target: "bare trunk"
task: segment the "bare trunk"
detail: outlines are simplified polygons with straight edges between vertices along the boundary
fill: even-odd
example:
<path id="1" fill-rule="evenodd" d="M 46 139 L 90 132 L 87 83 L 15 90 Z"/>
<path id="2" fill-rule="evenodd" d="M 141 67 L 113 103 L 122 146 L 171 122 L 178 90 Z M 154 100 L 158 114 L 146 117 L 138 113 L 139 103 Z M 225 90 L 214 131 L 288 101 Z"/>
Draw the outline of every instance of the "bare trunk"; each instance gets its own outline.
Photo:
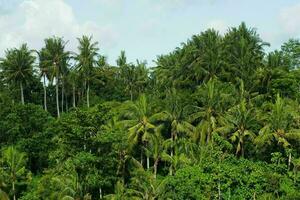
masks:
<path id="1" fill-rule="evenodd" d="M 140 158 L 140 162 L 143 167 L 143 152 L 141 148 Z"/>
<path id="2" fill-rule="evenodd" d="M 132 102 L 133 100 L 133 93 L 131 88 L 130 90 L 130 98 Z"/>
<path id="3" fill-rule="evenodd" d="M 90 107 L 89 98 L 89 93 L 90 87 L 89 86 L 89 82 L 87 82 L 87 107 L 89 108 Z"/>
<path id="4" fill-rule="evenodd" d="M 12 184 L 13 198 L 15 200 L 16 200 L 15 187 L 15 182 L 13 180 Z"/>
<path id="5" fill-rule="evenodd" d="M 154 163 L 154 167 L 153 165 L 154 169 L 154 178 L 156 178 L 157 172 L 157 168 L 159 160 L 160 159 L 156 159 Z"/>
<path id="6" fill-rule="evenodd" d="M 24 106 L 24 95 L 23 86 L 22 82 L 20 82 L 20 86 L 21 96 L 21 102 Z"/>
<path id="7" fill-rule="evenodd" d="M 99 189 L 99 196 L 101 200 L 103 198 L 101 186 Z"/>
<path id="8" fill-rule="evenodd" d="M 44 90 L 44 110 L 47 111 L 47 94 L 46 85 L 45 74 L 43 77 L 44 85 L 43 84 L 44 89 L 43 87 Z"/>
<path id="9" fill-rule="evenodd" d="M 69 108 L 68 103 L 68 99 L 66 94 L 65 97 L 65 101 L 66 103 L 65 104 L 66 112 L 68 112 L 68 106 Z"/>
<path id="10" fill-rule="evenodd" d="M 147 158 L 147 171 L 150 167 L 150 159 L 148 155 Z"/>
<path id="11" fill-rule="evenodd" d="M 221 200 L 222 198 L 221 197 L 221 193 L 220 180 L 218 180 L 218 199 Z"/>
<path id="12" fill-rule="evenodd" d="M 58 76 L 56 79 L 56 100 L 57 112 L 57 116 L 60 117 L 59 101 L 59 87 L 58 83 L 59 85 Z"/>
<path id="13" fill-rule="evenodd" d="M 292 158 L 291 153 L 290 151 L 288 158 L 288 172 L 290 169 L 291 162 Z"/>
<path id="14" fill-rule="evenodd" d="M 61 98 L 61 112 L 65 111 L 64 110 L 64 83 L 62 80 L 62 85 Z"/>

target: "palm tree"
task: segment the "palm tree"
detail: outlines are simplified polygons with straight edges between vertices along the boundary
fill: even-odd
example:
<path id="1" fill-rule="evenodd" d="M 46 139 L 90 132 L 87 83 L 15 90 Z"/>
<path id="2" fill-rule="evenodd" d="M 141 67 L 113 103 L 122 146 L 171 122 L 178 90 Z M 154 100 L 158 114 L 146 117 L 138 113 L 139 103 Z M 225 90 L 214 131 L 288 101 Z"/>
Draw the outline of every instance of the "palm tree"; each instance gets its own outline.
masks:
<path id="1" fill-rule="evenodd" d="M 248 91 L 254 88 L 253 80 L 255 77 L 255 73 L 256 69 L 263 65 L 264 51 L 264 47 L 270 44 L 263 42 L 257 33 L 255 29 L 247 27 L 243 21 L 240 26 L 232 28 L 226 33 L 223 40 L 224 46 L 223 57 L 226 70 L 227 74 L 228 74 L 227 79 L 231 81 L 237 81 L 231 77 L 237 77 L 245 82 L 245 87 Z"/>
<path id="2" fill-rule="evenodd" d="M 212 137 L 213 133 L 222 133 L 227 130 L 225 125 L 224 127 L 224 120 L 222 115 L 227 109 L 234 101 L 230 94 L 235 89 L 231 85 L 227 85 L 223 83 L 221 84 L 216 78 L 211 78 L 209 81 L 198 88 L 194 95 L 196 99 L 197 105 L 192 107 L 191 105 L 192 113 L 189 117 L 193 124 L 197 124 L 196 129 L 193 135 L 192 139 L 196 142 L 200 141 L 201 144 L 208 144 L 212 141 Z"/>
<path id="3" fill-rule="evenodd" d="M 90 89 L 90 82 L 94 67 L 96 63 L 96 56 L 98 55 L 97 51 L 99 50 L 97 46 L 99 42 L 92 42 L 92 36 L 88 37 L 89 36 L 82 36 L 82 38 L 77 38 L 79 43 L 78 50 L 79 50 L 79 54 L 75 58 L 78 63 L 77 64 L 77 70 L 84 74 L 83 75 L 85 80 L 85 84 L 87 103 L 87 107 L 91 106 L 90 105 L 89 97 Z"/>
<path id="4" fill-rule="evenodd" d="M 142 165 L 133 158 L 132 163 L 135 167 L 132 171 L 131 176 L 133 177 L 131 180 L 131 186 L 128 190 L 127 188 L 127 193 L 131 200 L 132 199 L 138 199 L 151 200 L 160 199 L 163 194 L 166 182 L 166 179 L 161 180 L 156 178 L 153 174 L 148 171 L 145 171 Z"/>
<path id="5" fill-rule="evenodd" d="M 33 73 L 33 66 L 35 59 L 36 58 L 32 55 L 32 51 L 29 50 L 26 44 L 22 44 L 20 48 L 10 49 L 5 52 L 5 58 L 1 59 L 1 65 L 5 75 L 6 80 L 9 82 L 18 84 L 20 88 L 21 97 L 21 101 L 23 105 L 24 103 L 24 86 L 28 80 L 32 77 Z"/>
<path id="6" fill-rule="evenodd" d="M 52 81 L 55 77 L 56 89 L 56 98 L 57 116 L 60 117 L 59 98 L 59 86 L 62 72 L 63 72 L 66 67 L 67 69 L 67 64 L 69 57 L 69 52 L 65 51 L 65 47 L 67 43 L 61 38 L 55 37 L 51 37 L 53 38 L 49 38 L 45 39 L 45 47 L 42 48 L 40 52 L 43 52 L 43 60 L 44 66 L 49 66 L 51 73 L 52 71 L 51 78 Z"/>
<path id="7" fill-rule="evenodd" d="M 24 175 L 26 169 L 25 168 L 26 161 L 25 154 L 18 151 L 15 147 L 11 146 L 9 147 L 3 151 L 2 157 L 3 159 L 3 167 L 5 172 L 7 173 L 12 184 L 12 189 L 13 199 L 16 200 L 16 190 L 15 185 L 19 177 L 20 177 L 23 175 Z"/>
<path id="8" fill-rule="evenodd" d="M 251 142 L 252 141 L 254 140 L 255 136 L 251 129 L 252 129 L 255 123 L 254 113 L 254 109 L 248 106 L 245 99 L 242 99 L 239 105 L 236 106 L 229 110 L 229 112 L 226 116 L 226 118 L 229 123 L 231 127 L 231 134 L 230 138 L 232 142 L 237 142 L 236 152 L 236 156 L 240 155 L 240 156 L 244 157 L 245 151 L 245 147 L 246 139 L 249 138 Z"/>
<path id="9" fill-rule="evenodd" d="M 191 136 L 194 132 L 195 128 L 192 124 L 188 122 L 185 110 L 185 108 L 180 100 L 176 90 L 173 88 L 168 94 L 166 101 L 168 101 L 166 103 L 167 109 L 164 111 L 153 115 L 153 119 L 156 121 L 160 120 L 163 121 L 167 122 L 170 127 L 170 131 L 171 147 L 175 144 L 179 134 L 187 134 Z M 171 150 L 171 156 L 174 154 L 173 150 Z"/>
<path id="10" fill-rule="evenodd" d="M 47 110 L 47 92 L 46 79 L 49 80 L 50 80 L 50 76 L 51 74 L 49 66 L 47 63 L 46 58 L 45 51 L 43 48 L 41 51 L 37 51 L 39 59 L 39 65 L 40 75 L 43 79 L 44 98 L 44 108 L 46 112 Z"/>
<path id="11" fill-rule="evenodd" d="M 104 198 L 104 199 L 111 200 L 124 200 L 131 199 L 133 198 L 129 198 L 127 192 L 126 194 L 126 189 L 123 181 L 118 181 L 115 186 L 114 194 L 105 195 Z"/>
<path id="12" fill-rule="evenodd" d="M 222 44 L 222 38 L 216 30 L 212 29 L 208 29 L 207 31 L 203 32 L 199 35 L 194 35 L 191 40 L 188 41 L 185 47 L 189 50 L 188 56 L 192 61 L 190 65 L 192 69 L 194 78 L 198 84 L 200 81 L 207 82 L 209 79 L 214 78 L 223 70 L 223 66 L 222 51 L 223 51 Z"/>
<path id="13" fill-rule="evenodd" d="M 164 127 L 160 126 L 155 129 L 155 133 L 150 135 L 149 142 L 148 146 L 145 149 L 147 155 L 152 157 L 154 161 L 153 168 L 154 174 L 154 178 L 156 178 L 158 165 L 160 160 L 161 160 L 162 154 L 164 150 L 164 140 L 161 134 L 161 129 Z"/>
<path id="14" fill-rule="evenodd" d="M 151 115 L 151 111 L 146 97 L 143 93 L 135 103 L 129 103 L 128 111 L 129 112 L 125 113 L 125 116 L 130 119 L 122 121 L 130 126 L 129 130 L 129 134 L 128 138 L 131 144 L 134 145 L 143 143 L 145 146 L 149 140 L 151 133 L 152 132 L 153 132 L 155 127 L 152 123 L 153 119 L 153 115 Z M 148 170 L 150 166 L 149 156 L 147 156 L 147 168 Z M 143 161 L 143 150 L 141 147 L 141 165 Z"/>
<path id="15" fill-rule="evenodd" d="M 273 104 L 268 103 L 264 106 L 270 111 L 265 114 L 261 114 L 261 119 L 266 124 L 261 129 L 258 136 L 255 141 L 258 147 L 269 146 L 276 143 L 285 149 L 288 149 L 291 145 L 289 142 L 289 137 L 292 137 L 294 130 L 291 129 L 292 116 L 291 113 L 294 113 L 293 108 L 289 107 L 283 99 L 277 94 L 275 103 Z M 289 163 L 291 155 L 289 152 Z"/>

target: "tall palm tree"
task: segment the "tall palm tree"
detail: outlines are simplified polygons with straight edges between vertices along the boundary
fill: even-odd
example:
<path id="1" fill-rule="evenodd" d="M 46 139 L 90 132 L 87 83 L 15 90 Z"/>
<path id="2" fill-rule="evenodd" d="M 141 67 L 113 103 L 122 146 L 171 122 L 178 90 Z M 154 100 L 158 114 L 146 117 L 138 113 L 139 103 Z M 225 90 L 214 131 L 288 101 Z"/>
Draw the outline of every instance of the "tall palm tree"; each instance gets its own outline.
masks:
<path id="1" fill-rule="evenodd" d="M 45 39 L 45 45 L 41 50 L 40 52 L 43 52 L 43 60 L 44 66 L 48 66 L 49 67 L 52 74 L 51 75 L 52 82 L 55 77 L 56 91 L 56 98 L 57 116 L 60 117 L 59 98 L 59 86 L 61 78 L 61 76 L 63 72 L 67 67 L 70 52 L 64 50 L 67 43 L 62 38 L 56 37 L 51 37 L 53 38 L 49 38 Z"/>
<path id="2" fill-rule="evenodd" d="M 49 65 L 47 64 L 46 57 L 45 49 L 40 50 L 42 51 L 37 51 L 39 60 L 39 67 L 40 75 L 43 79 L 44 98 L 44 108 L 46 112 L 47 110 L 47 91 L 46 78 L 49 82 L 50 78 L 50 76 L 51 74 Z"/>
<path id="3" fill-rule="evenodd" d="M 195 130 L 195 127 L 189 122 L 187 117 L 186 115 L 185 108 L 182 103 L 181 103 L 176 90 L 173 88 L 168 94 L 166 101 L 168 101 L 166 103 L 167 109 L 164 111 L 153 115 L 153 119 L 156 121 L 166 121 L 170 128 L 171 150 L 171 156 L 173 156 L 174 150 L 172 150 L 175 144 L 179 134 L 186 134 L 190 136 L 192 135 Z"/>
<path id="4" fill-rule="evenodd" d="M 2 157 L 3 159 L 3 167 L 6 172 L 7 173 L 12 184 L 12 189 L 13 199 L 16 200 L 16 190 L 15 185 L 17 181 L 20 176 L 24 175 L 26 169 L 25 168 L 26 161 L 25 154 L 18 151 L 15 147 L 11 146 L 9 147 L 3 151 Z"/>
<path id="5" fill-rule="evenodd" d="M 135 144 L 147 146 L 147 142 L 148 142 L 151 134 L 153 133 L 155 126 L 153 123 L 153 116 L 149 107 L 146 96 L 143 93 L 135 103 L 130 102 L 128 109 L 128 112 L 124 115 L 129 119 L 127 120 L 122 121 L 130 126 L 128 139 L 132 145 L 137 145 Z M 143 161 L 143 150 L 142 146 L 140 146 L 141 152 L 141 165 Z M 149 156 L 147 156 L 147 168 L 148 170 L 150 166 Z"/>
<path id="6" fill-rule="evenodd" d="M 33 73 L 33 66 L 35 59 L 36 58 L 32 55 L 32 51 L 28 49 L 27 45 L 23 43 L 19 49 L 16 48 L 7 50 L 5 53 L 5 58 L 1 59 L 1 65 L 5 75 L 5 79 L 9 82 L 18 84 L 20 88 L 21 101 L 23 105 L 24 103 L 24 87 L 28 80 L 32 77 Z"/>
<path id="7" fill-rule="evenodd" d="M 82 38 L 78 38 L 79 45 L 78 47 L 79 53 L 75 58 L 78 63 L 77 64 L 77 70 L 84 74 L 83 75 L 85 80 L 85 84 L 87 103 L 87 107 L 91 106 L 90 105 L 89 95 L 90 91 L 90 82 L 94 67 L 97 62 L 95 57 L 99 54 L 96 52 L 100 49 L 97 47 L 98 43 L 99 42 L 92 42 L 92 36 L 88 37 L 89 36 L 82 36 Z"/>

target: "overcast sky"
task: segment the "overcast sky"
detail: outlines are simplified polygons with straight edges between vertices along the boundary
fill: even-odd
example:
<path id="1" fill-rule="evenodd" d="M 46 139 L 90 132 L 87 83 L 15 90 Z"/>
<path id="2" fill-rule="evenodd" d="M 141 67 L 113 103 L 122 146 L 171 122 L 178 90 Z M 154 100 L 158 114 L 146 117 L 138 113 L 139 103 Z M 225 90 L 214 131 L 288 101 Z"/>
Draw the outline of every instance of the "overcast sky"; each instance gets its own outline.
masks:
<path id="1" fill-rule="evenodd" d="M 101 54 L 108 56 L 110 63 L 115 65 L 115 61 L 121 50 L 125 50 L 129 61 L 133 62 L 137 59 L 146 60 L 150 63 L 158 55 L 170 52 L 193 35 L 212 27 L 224 33 L 228 27 L 235 26 L 245 21 L 248 26 L 255 27 L 264 40 L 271 43 L 273 49 L 278 47 L 289 38 L 300 38 L 300 0 L 294 0 L 0 0 L 0 56 L 2 56 L 5 49 L 18 46 L 25 41 L 31 48 L 40 49 L 43 45 L 43 40 L 47 37 L 54 35 L 60 36 L 69 41 L 68 50 L 76 51 L 77 45 L 76 38 L 84 34 L 93 35 L 94 39 L 99 42 Z"/>

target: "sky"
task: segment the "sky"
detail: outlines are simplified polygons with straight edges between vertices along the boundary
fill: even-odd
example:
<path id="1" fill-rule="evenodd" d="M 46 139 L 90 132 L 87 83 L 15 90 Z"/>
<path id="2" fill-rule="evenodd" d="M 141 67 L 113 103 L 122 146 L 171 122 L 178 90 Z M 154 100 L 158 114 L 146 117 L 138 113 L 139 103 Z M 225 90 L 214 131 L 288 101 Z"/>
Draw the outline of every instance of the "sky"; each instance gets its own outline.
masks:
<path id="1" fill-rule="evenodd" d="M 0 56 L 3 56 L 6 49 L 19 46 L 23 43 L 27 43 L 31 49 L 39 49 L 43 46 L 45 37 L 57 36 L 63 37 L 68 42 L 67 49 L 76 52 L 78 43 L 76 38 L 86 35 L 92 35 L 94 40 L 99 42 L 100 54 L 107 56 L 110 64 L 114 64 L 121 50 L 125 50 L 129 63 L 138 60 L 147 60 L 151 66 L 158 55 L 167 54 L 186 41 L 193 35 L 200 33 L 208 28 L 213 28 L 224 34 L 229 27 L 238 26 L 243 20 L 250 27 L 256 28 L 262 39 L 272 44 L 269 50 L 280 48 L 281 44 L 291 38 L 300 38 L 300 0 L 0 0 Z"/>

